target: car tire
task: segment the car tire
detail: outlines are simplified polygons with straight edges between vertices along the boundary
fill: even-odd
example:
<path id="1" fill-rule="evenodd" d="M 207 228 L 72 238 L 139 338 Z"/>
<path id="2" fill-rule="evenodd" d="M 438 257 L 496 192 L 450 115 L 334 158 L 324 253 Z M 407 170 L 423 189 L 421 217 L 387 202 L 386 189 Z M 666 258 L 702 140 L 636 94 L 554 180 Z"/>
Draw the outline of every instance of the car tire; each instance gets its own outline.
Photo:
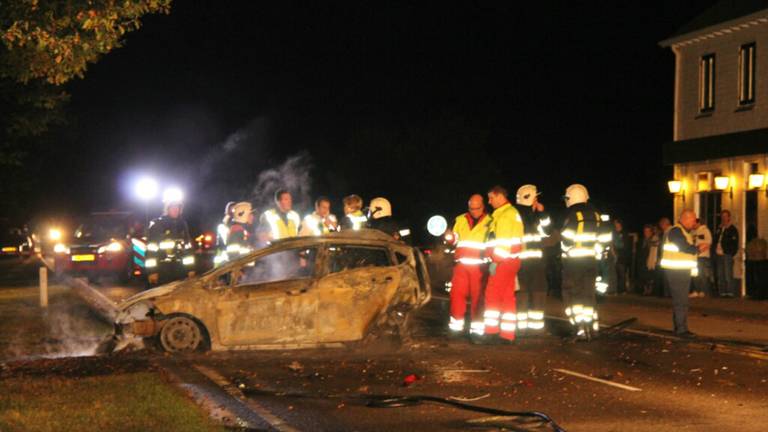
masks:
<path id="1" fill-rule="evenodd" d="M 169 318 L 163 326 L 159 335 L 159 340 L 160 344 L 165 351 L 173 353 L 186 352 L 192 352 L 202 350 L 206 345 L 206 333 L 200 324 L 191 317 L 182 315 L 177 315 Z"/>

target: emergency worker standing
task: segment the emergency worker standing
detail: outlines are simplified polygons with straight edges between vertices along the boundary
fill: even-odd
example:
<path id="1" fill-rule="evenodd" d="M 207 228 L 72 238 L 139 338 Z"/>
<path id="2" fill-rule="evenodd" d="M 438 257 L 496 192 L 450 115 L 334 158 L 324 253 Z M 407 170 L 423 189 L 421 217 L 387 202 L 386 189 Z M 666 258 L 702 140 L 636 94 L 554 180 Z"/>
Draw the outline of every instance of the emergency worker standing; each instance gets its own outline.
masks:
<path id="1" fill-rule="evenodd" d="M 481 296 L 484 273 L 487 267 L 487 262 L 483 257 L 491 219 L 486 213 L 482 195 L 476 194 L 471 196 L 468 202 L 468 212 L 456 217 L 451 236 L 455 248 L 455 263 L 451 280 L 449 329 L 453 335 L 463 334 L 465 327 L 465 319 L 467 298 L 470 298 L 470 337 L 474 340 L 484 334 L 484 326 L 482 317 L 479 312 L 479 301 Z"/>
<path id="2" fill-rule="evenodd" d="M 329 198 L 323 196 L 318 198 L 315 202 L 315 211 L 304 218 L 299 235 L 302 236 L 317 236 L 336 231 L 338 231 L 338 222 L 336 216 L 329 212 L 331 204 Z"/>
<path id="3" fill-rule="evenodd" d="M 689 299 L 688 294 L 692 276 L 696 276 L 698 265 L 697 253 L 707 251 L 711 245 L 702 243 L 698 247 L 694 245 L 694 235 L 693 230 L 696 223 L 696 216 L 693 210 L 686 209 L 682 213 L 678 223 L 668 230 L 664 237 L 660 266 L 664 269 L 665 276 L 668 281 L 673 301 L 673 324 L 676 335 L 684 337 L 691 337 L 695 335 L 689 331 L 687 326 L 688 306 Z"/>
<path id="4" fill-rule="evenodd" d="M 509 203 L 507 190 L 500 186 L 495 186 L 488 192 L 489 204 L 494 208 L 489 230 L 488 252 L 491 259 L 488 272 L 489 276 L 485 294 L 484 333 L 492 338 L 499 336 L 506 341 L 513 341 L 515 337 L 516 325 L 516 300 L 515 296 L 516 278 L 520 265 L 520 255 L 524 230 L 522 220 L 517 210 Z"/>
<path id="5" fill-rule="evenodd" d="M 348 196 L 343 199 L 344 211 L 345 216 L 342 219 L 340 226 L 340 230 L 359 230 L 366 227 L 368 220 L 366 216 L 362 211 L 363 201 L 361 197 L 353 194 Z"/>
<path id="6" fill-rule="evenodd" d="M 524 185 L 518 189 L 516 196 L 516 205 L 524 224 L 523 249 L 520 254 L 521 266 L 518 275 L 519 289 L 517 293 L 517 329 L 523 332 L 540 332 L 544 327 L 544 316 L 547 292 L 546 267 L 543 256 L 543 241 L 549 237 L 551 232 L 551 219 L 537 199 L 538 193 L 535 185 Z"/>
<path id="7" fill-rule="evenodd" d="M 386 198 L 378 197 L 372 200 L 369 206 L 368 227 L 374 229 L 381 231 L 393 237 L 394 239 L 403 241 L 410 244 L 410 229 L 404 228 L 393 218 L 391 204 Z"/>
<path id="8" fill-rule="evenodd" d="M 232 207 L 232 223 L 230 227 L 228 241 L 226 247 L 226 252 L 228 260 L 236 259 L 240 256 L 250 253 L 252 249 L 252 242 L 251 235 L 249 231 L 249 222 L 251 222 L 251 216 L 253 211 L 252 206 L 249 202 L 239 202 Z"/>
<path id="9" fill-rule="evenodd" d="M 264 243 L 281 239 L 293 237 L 297 236 L 301 221 L 300 215 L 292 210 L 292 196 L 287 190 L 281 189 L 275 192 L 274 200 L 276 204 L 276 208 L 269 209 L 263 213 L 260 219 L 259 228 L 260 241 Z"/>
<path id="10" fill-rule="evenodd" d="M 172 198 L 164 202 L 164 212 L 162 216 L 151 221 L 148 227 L 148 239 L 145 265 L 148 275 L 148 281 L 150 285 L 169 282 L 186 276 L 190 277 L 194 275 L 194 256 L 191 244 L 191 238 L 186 221 L 181 216 L 183 209 L 183 204 L 180 198 Z"/>
<path id="11" fill-rule="evenodd" d="M 602 223 L 599 212 L 588 202 L 589 198 L 588 191 L 583 185 L 573 184 L 567 188 L 564 198 L 568 211 L 561 231 L 562 273 L 563 300 L 566 307 L 565 312 L 570 322 L 574 327 L 578 338 L 588 340 L 599 330 L 598 315 L 596 308 L 595 286 L 598 273 L 598 262 L 602 258 L 605 247 L 611 240 L 610 226 Z"/>

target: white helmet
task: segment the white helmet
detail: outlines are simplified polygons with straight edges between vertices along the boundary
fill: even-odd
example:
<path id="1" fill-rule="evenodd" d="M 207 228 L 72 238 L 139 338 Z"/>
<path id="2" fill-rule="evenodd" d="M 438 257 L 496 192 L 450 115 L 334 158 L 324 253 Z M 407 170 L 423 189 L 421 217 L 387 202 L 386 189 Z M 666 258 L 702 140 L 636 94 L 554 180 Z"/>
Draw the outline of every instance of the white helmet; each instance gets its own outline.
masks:
<path id="1" fill-rule="evenodd" d="M 370 202 L 369 209 L 372 219 L 378 219 L 383 217 L 392 216 L 391 204 L 388 200 L 382 197 L 376 197 Z"/>
<path id="2" fill-rule="evenodd" d="M 231 206 L 232 220 L 235 222 L 244 223 L 248 223 L 248 216 L 252 211 L 252 207 L 251 203 L 247 202 L 239 202 Z"/>
<path id="3" fill-rule="evenodd" d="M 522 186 L 517 190 L 516 197 L 516 203 L 520 205 L 528 206 L 532 206 L 535 199 L 539 194 L 535 185 L 527 184 Z"/>
<path id="4" fill-rule="evenodd" d="M 564 198 L 567 207 L 577 204 L 582 203 L 586 203 L 589 199 L 589 195 L 586 187 L 580 184 L 571 184 L 566 190 Z"/>

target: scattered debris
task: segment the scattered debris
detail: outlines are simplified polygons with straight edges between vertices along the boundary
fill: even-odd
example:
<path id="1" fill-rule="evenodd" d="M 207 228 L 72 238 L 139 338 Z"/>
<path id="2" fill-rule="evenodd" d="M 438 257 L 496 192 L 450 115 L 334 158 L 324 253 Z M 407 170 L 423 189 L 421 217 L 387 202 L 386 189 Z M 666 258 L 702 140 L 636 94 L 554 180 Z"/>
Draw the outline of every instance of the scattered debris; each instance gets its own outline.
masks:
<path id="1" fill-rule="evenodd" d="M 409 386 L 422 379 L 422 378 L 415 374 L 409 374 L 404 378 L 403 382 L 403 386 L 405 387 Z"/>
<path id="2" fill-rule="evenodd" d="M 448 397 L 448 399 L 457 401 L 462 402 L 471 402 L 481 400 L 489 397 L 491 396 L 490 392 L 485 394 L 477 397 L 472 398 L 468 398 L 456 396 L 452 396 Z"/>
<path id="3" fill-rule="evenodd" d="M 289 369 L 295 372 L 303 372 L 304 368 L 302 364 L 295 360 L 287 366 L 288 368 Z"/>

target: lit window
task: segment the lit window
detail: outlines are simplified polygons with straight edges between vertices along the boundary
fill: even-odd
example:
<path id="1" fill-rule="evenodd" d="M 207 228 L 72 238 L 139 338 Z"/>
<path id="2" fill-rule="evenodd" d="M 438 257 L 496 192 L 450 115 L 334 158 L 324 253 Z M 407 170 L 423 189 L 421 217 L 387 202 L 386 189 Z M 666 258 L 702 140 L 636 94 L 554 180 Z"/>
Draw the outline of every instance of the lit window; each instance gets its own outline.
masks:
<path id="1" fill-rule="evenodd" d="M 700 102 L 699 107 L 701 112 L 712 111 L 715 107 L 715 54 L 709 54 L 701 57 L 700 68 Z"/>
<path id="2" fill-rule="evenodd" d="M 739 63 L 739 105 L 753 104 L 755 101 L 756 56 L 756 43 L 751 43 L 740 46 Z"/>

